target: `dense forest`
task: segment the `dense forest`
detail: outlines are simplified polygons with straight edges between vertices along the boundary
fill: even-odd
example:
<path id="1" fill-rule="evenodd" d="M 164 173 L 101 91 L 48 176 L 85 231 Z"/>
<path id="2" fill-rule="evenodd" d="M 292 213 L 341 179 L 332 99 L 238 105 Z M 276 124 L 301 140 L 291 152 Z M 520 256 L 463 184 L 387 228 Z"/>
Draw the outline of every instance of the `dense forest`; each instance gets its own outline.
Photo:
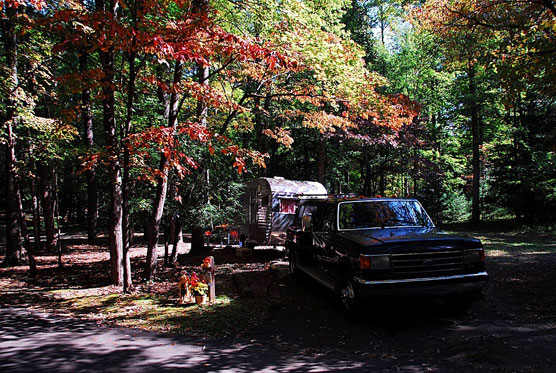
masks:
<path id="1" fill-rule="evenodd" d="M 245 182 L 259 176 L 282 176 L 289 179 L 320 181 L 333 193 L 353 193 L 370 196 L 410 196 L 420 199 L 437 223 L 510 219 L 541 225 L 556 218 L 556 4 L 551 0 L 503 1 L 481 0 L 431 0 L 414 2 L 401 0 L 65 0 L 1 0 L 0 117 L 2 199 L 6 222 L 6 266 L 28 259 L 33 273 L 33 252 L 40 249 L 40 232 L 46 235 L 46 249 L 56 253 L 59 229 L 76 226 L 86 230 L 91 243 L 102 233 L 108 237 L 112 281 L 127 290 L 131 285 L 131 270 L 128 252 L 134 232 L 144 232 L 148 241 L 144 278 L 151 279 L 157 271 L 157 244 L 167 220 L 178 214 L 185 230 L 193 233 L 193 240 L 215 224 L 232 223 L 240 213 L 239 198 Z"/>

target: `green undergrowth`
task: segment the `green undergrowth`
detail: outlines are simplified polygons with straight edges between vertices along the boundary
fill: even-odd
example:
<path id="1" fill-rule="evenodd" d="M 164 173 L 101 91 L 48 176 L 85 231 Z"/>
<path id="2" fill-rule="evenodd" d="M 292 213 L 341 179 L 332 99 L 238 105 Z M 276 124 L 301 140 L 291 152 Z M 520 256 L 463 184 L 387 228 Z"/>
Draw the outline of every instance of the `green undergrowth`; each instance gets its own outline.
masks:
<path id="1" fill-rule="evenodd" d="M 241 335 L 258 326 L 267 319 L 269 306 L 260 300 L 236 299 L 224 295 L 220 296 L 211 304 L 200 305 L 192 304 L 176 304 L 174 300 L 161 295 L 143 294 L 126 295 L 122 294 L 81 296 L 63 300 L 60 305 L 69 313 L 100 321 L 105 324 L 117 325 L 154 331 L 208 337 Z"/>
<path id="2" fill-rule="evenodd" d="M 519 234 L 535 234 L 552 236 L 556 238 L 556 222 L 539 222 L 527 223 L 519 222 L 514 219 L 505 219 L 501 220 L 483 221 L 478 225 L 474 225 L 468 222 L 464 223 L 453 223 L 440 225 L 440 229 L 451 231 L 468 231 L 478 233 L 496 233 Z"/>
<path id="3" fill-rule="evenodd" d="M 518 254 L 523 255 L 531 255 L 556 254 L 556 228 L 552 225 L 547 224 L 543 225 L 527 225 L 519 224 L 513 220 L 501 220 L 497 221 L 483 222 L 480 226 L 474 227 L 469 224 L 456 224 L 446 225 L 442 227 L 443 230 L 460 235 L 471 236 L 480 239 L 484 245 L 487 255 L 494 256 L 505 256 Z"/>

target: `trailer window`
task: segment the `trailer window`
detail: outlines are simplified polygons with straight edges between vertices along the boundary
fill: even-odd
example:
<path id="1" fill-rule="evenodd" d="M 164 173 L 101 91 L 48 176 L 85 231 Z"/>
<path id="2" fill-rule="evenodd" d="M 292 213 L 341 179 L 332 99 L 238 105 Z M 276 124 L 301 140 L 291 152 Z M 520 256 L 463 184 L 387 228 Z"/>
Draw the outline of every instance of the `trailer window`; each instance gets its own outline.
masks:
<path id="1" fill-rule="evenodd" d="M 293 214 L 295 213 L 297 204 L 297 201 L 292 199 L 280 199 L 280 213 Z"/>

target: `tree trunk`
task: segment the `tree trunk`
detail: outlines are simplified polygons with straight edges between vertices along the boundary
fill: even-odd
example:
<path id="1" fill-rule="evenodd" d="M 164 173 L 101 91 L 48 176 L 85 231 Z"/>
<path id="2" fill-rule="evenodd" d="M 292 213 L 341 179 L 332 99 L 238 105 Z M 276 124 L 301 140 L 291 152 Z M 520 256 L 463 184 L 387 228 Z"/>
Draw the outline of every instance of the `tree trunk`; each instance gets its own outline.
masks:
<path id="1" fill-rule="evenodd" d="M 60 204 L 59 199 L 59 191 L 57 171 L 54 169 L 54 190 L 53 188 L 55 198 L 54 201 L 55 201 L 54 208 L 54 213 L 56 221 L 56 227 L 57 241 L 56 248 L 58 255 L 58 267 L 61 269 L 63 265 L 62 262 L 62 256 L 61 237 L 59 217 L 60 217 L 59 208 Z"/>
<path id="2" fill-rule="evenodd" d="M 168 186 L 168 175 L 169 177 L 168 161 L 162 153 L 159 169 L 162 175 L 157 178 L 157 188 L 149 227 L 147 257 L 145 267 L 145 272 L 144 277 L 148 280 L 152 279 L 156 273 L 158 254 L 157 247 L 160 229 L 160 224 L 164 209 Z M 178 93 L 173 91 L 170 96 L 169 108 L 169 125 L 172 129 L 174 135 L 177 128 L 177 117 L 179 108 Z M 176 60 L 173 81 L 174 85 L 178 84 L 181 80 L 183 73 L 183 63 Z"/>
<path id="3" fill-rule="evenodd" d="M 6 254 L 3 265 L 11 266 L 20 263 L 19 253 L 21 252 L 21 232 L 19 224 L 19 219 L 20 213 L 19 208 L 20 192 L 16 164 L 17 166 L 17 160 L 15 151 L 16 143 L 14 132 L 14 122 L 16 106 L 15 89 L 18 84 L 17 61 L 17 39 L 15 30 L 14 19 L 16 10 L 9 7 L 4 10 L 6 16 L 0 21 L 2 25 L 2 33 L 6 63 L 6 67 L 7 78 L 5 82 L 6 94 L 5 102 L 6 112 L 1 121 L 2 125 L 6 132 L 6 157 L 5 161 L 6 183 Z"/>
<path id="4" fill-rule="evenodd" d="M 32 155 L 31 144 L 28 148 L 29 166 L 30 171 L 33 175 L 31 177 L 31 192 L 33 216 L 33 226 L 34 242 L 32 246 L 30 242 L 29 237 L 23 216 L 21 216 L 22 223 L 22 227 L 24 227 L 26 244 L 28 252 L 29 264 L 29 274 L 31 278 L 35 278 L 37 274 L 37 270 L 35 258 L 35 253 L 40 250 L 40 220 L 39 199 L 36 180 L 36 167 Z"/>
<path id="5" fill-rule="evenodd" d="M 326 151 L 326 140 L 322 137 L 320 141 L 319 140 L 317 159 L 317 181 L 324 185 L 325 182 L 326 164 L 327 160 Z"/>
<path id="6" fill-rule="evenodd" d="M 480 217 L 481 213 L 480 208 L 480 156 L 481 134 L 479 115 L 479 107 L 477 99 L 475 75 L 475 66 L 470 61 L 468 69 L 468 79 L 470 98 L 469 102 L 471 115 L 472 143 L 472 159 L 473 175 L 472 198 L 472 216 L 471 220 L 473 224 L 478 224 L 480 221 Z"/>
<path id="7" fill-rule="evenodd" d="M 198 227 L 194 227 L 192 230 L 191 243 L 191 247 L 190 254 L 194 255 L 203 252 L 205 248 L 204 245 L 204 231 L 202 228 Z"/>
<path id="8" fill-rule="evenodd" d="M 40 251 L 41 245 L 41 233 L 40 218 L 39 193 L 37 185 L 36 177 L 33 177 L 31 181 L 32 206 L 33 210 L 33 221 L 34 241 L 34 246 L 36 251 Z M 34 162 L 32 162 L 31 169 L 36 173 Z"/>
<path id="9" fill-rule="evenodd" d="M 386 173 L 384 165 L 380 170 L 379 183 L 379 194 L 382 196 L 384 196 L 386 188 Z"/>
<path id="10" fill-rule="evenodd" d="M 131 194 L 130 163 L 129 136 L 132 132 L 132 123 L 133 109 L 135 94 L 136 70 L 135 57 L 136 59 L 136 37 L 134 32 L 132 37 L 131 48 L 132 52 L 130 52 L 128 57 L 129 73 L 129 77 L 127 90 L 126 119 L 123 130 L 124 136 L 124 159 L 123 190 L 123 215 L 122 219 L 123 227 L 123 262 L 124 278 L 123 291 L 127 292 L 131 291 L 132 287 L 131 265 L 130 263 L 129 250 L 132 243 L 132 232 L 129 202 Z M 134 21 L 134 31 L 136 28 L 137 22 L 136 18 L 137 10 L 136 8 L 137 4 L 135 1 L 134 6 L 135 6 L 133 15 Z"/>
<path id="11" fill-rule="evenodd" d="M 177 213 L 173 218 L 174 231 L 172 237 L 172 251 L 169 259 L 168 262 L 169 265 L 173 265 L 176 262 L 177 258 L 178 248 L 178 244 L 180 240 L 182 237 L 182 225 L 180 217 Z"/>
<path id="12" fill-rule="evenodd" d="M 27 253 L 29 261 L 30 275 L 31 279 L 32 278 L 36 277 L 37 270 L 34 256 L 34 252 L 33 247 L 31 244 L 24 213 L 22 201 L 21 196 L 20 192 L 18 201 L 19 207 L 19 223 L 21 228 L 21 232 L 25 243 L 25 247 L 27 248 Z M 22 249 L 19 254 L 20 258 L 22 258 L 24 254 Z"/>
<path id="13" fill-rule="evenodd" d="M 122 187 L 119 145 L 116 136 L 115 107 L 115 100 L 114 93 L 115 89 L 114 74 L 114 47 L 109 47 L 99 52 L 100 61 L 104 76 L 102 80 L 102 93 L 103 123 L 106 140 L 106 145 L 109 152 L 109 174 L 110 192 L 109 225 L 108 229 L 110 258 L 111 266 L 111 276 L 113 283 L 121 286 L 123 283 L 123 238 L 122 215 Z M 98 10 L 105 10 L 113 15 L 116 20 L 118 3 L 117 1 L 111 1 L 97 0 L 97 6 Z"/>
<path id="14" fill-rule="evenodd" d="M 96 176 L 96 169 L 93 167 L 86 171 L 87 191 L 87 223 L 88 243 L 91 244 L 95 242 L 97 233 L 96 231 L 98 212 L 98 202 Z M 85 144 L 89 152 L 93 151 L 94 143 L 93 120 L 91 112 L 90 89 L 86 88 L 81 93 L 81 104 L 82 102 L 81 113 L 85 136 Z M 87 70 L 88 54 L 82 49 L 79 56 L 79 68 L 81 73 L 84 74 Z"/>
<path id="15" fill-rule="evenodd" d="M 364 188 L 363 193 L 366 197 L 371 195 L 372 170 L 371 163 L 369 159 L 368 150 L 364 146 L 363 152 L 364 172 L 365 170 L 364 177 Z"/>
<path id="16" fill-rule="evenodd" d="M 49 252 L 54 253 L 56 249 L 56 236 L 54 210 L 54 204 L 53 191 L 51 186 L 52 176 L 50 167 L 43 162 L 39 162 L 38 167 L 39 183 L 42 207 L 45 226 L 46 238 L 46 247 Z"/>
<path id="17" fill-rule="evenodd" d="M 192 231 L 191 248 L 190 254 L 204 251 L 204 242 L 203 227 L 193 227 Z M 192 0 L 192 12 L 201 15 L 208 15 L 208 10 L 209 0 Z M 209 85 L 209 67 L 197 63 L 198 80 L 199 84 L 205 85 Z M 208 112 L 206 103 L 200 100 L 199 101 L 197 107 L 197 116 L 199 124 L 206 126 L 207 116 Z"/>
<path id="18" fill-rule="evenodd" d="M 191 5 L 192 7 L 192 12 L 200 15 L 204 15 L 208 16 L 208 12 L 209 0 L 193 0 Z M 199 84 L 209 86 L 209 67 L 198 63 L 197 66 L 197 70 L 198 80 Z M 208 108 L 205 102 L 199 99 L 197 106 L 197 116 L 198 120 L 201 125 L 206 126 L 207 116 L 208 112 Z"/>

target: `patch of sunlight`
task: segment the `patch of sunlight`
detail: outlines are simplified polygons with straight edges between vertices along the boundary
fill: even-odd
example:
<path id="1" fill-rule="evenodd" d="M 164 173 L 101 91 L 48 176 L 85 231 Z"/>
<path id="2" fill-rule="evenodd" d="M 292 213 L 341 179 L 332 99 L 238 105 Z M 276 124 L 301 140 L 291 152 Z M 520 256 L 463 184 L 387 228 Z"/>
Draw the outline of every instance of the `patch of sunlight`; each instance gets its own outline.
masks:
<path id="1" fill-rule="evenodd" d="M 524 253 L 524 255 L 544 255 L 551 254 L 551 252 L 543 251 L 532 251 Z"/>
<path id="2" fill-rule="evenodd" d="M 502 257 L 509 256 L 511 255 L 507 252 L 503 250 L 499 250 L 495 249 L 493 250 L 487 250 L 487 254 L 486 252 L 487 257 Z"/>
<path id="3" fill-rule="evenodd" d="M 237 299 L 222 295 L 218 296 L 212 304 L 197 305 L 193 303 L 183 305 L 178 303 L 174 298 L 163 295 L 143 294 L 135 294 L 127 295 L 116 293 L 101 295 L 78 296 L 73 298 L 60 299 L 58 305 L 70 313 L 79 313 L 108 324 L 139 328 L 145 330 L 202 336 L 225 336 L 240 335 L 255 327 L 259 326 L 269 317 L 269 303 L 248 299 Z"/>
<path id="4" fill-rule="evenodd" d="M 66 289 L 56 289 L 54 290 L 49 290 L 48 293 L 56 295 L 57 294 L 63 294 L 69 291 Z"/>

